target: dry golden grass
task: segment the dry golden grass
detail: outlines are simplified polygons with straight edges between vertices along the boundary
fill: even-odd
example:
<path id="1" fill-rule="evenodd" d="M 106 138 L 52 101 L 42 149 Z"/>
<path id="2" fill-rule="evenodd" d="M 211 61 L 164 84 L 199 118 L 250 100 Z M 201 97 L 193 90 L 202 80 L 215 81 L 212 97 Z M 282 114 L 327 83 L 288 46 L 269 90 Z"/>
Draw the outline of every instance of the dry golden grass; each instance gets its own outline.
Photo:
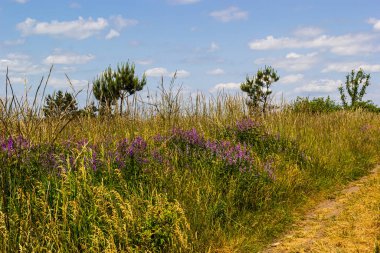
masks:
<path id="1" fill-rule="evenodd" d="M 380 167 L 377 167 L 371 174 L 357 181 L 353 182 L 344 190 L 340 192 L 332 199 L 325 200 L 315 207 L 315 209 L 305 216 L 304 219 L 294 225 L 294 229 L 287 234 L 281 239 L 270 246 L 265 252 L 369 252 L 374 252 L 376 244 L 380 238 Z"/>

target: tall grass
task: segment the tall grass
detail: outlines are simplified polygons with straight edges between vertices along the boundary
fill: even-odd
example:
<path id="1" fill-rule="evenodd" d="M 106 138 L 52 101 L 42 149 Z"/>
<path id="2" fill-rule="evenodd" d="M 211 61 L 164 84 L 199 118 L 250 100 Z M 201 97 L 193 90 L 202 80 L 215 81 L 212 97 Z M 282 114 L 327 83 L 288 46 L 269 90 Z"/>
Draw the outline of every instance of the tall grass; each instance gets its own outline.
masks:
<path id="1" fill-rule="evenodd" d="M 265 117 L 249 115 L 242 96 L 218 95 L 210 99 L 201 94 L 187 98 L 172 85 L 167 88 L 163 85 L 160 92 L 149 101 L 143 103 L 136 97 L 130 100 L 127 114 L 122 117 L 79 117 L 55 119 L 42 118 L 38 103 L 29 104 L 12 96 L 1 104 L 1 151 L 0 247 L 3 252 L 30 251 L 74 252 L 256 252 L 287 228 L 294 218 L 294 211 L 305 204 L 311 196 L 332 190 L 367 173 L 378 160 L 380 129 L 380 117 L 375 113 L 338 111 L 327 114 L 313 115 L 283 110 L 271 113 Z"/>

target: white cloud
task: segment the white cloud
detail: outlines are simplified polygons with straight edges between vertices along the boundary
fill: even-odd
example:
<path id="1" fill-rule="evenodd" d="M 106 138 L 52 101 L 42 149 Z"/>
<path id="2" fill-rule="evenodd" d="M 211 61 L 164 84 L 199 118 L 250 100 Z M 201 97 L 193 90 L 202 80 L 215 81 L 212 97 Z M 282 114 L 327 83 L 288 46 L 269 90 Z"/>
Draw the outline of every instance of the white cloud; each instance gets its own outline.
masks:
<path id="1" fill-rule="evenodd" d="M 209 14 L 212 17 L 218 21 L 223 22 L 229 22 L 234 20 L 238 20 L 247 19 L 248 17 L 248 12 L 240 10 L 238 7 L 236 7 L 232 6 L 228 8 L 223 10 L 214 11 Z"/>
<path id="2" fill-rule="evenodd" d="M 166 68 L 158 67 L 156 68 L 152 68 L 145 71 L 146 76 L 151 77 L 158 77 L 167 76 L 169 73 L 167 69 Z"/>
<path id="3" fill-rule="evenodd" d="M 315 37 L 322 34 L 323 32 L 323 30 L 317 27 L 302 27 L 300 28 L 299 28 L 294 31 L 294 35 L 296 36 L 303 37 Z"/>
<path id="4" fill-rule="evenodd" d="M 17 29 L 21 31 L 24 36 L 33 35 L 41 35 L 64 36 L 80 40 L 85 39 L 94 35 L 98 33 L 104 29 L 108 26 L 108 21 L 103 18 L 99 18 L 95 20 L 91 18 L 85 19 L 80 16 L 77 20 L 69 21 L 59 21 L 43 22 L 39 22 L 34 19 L 28 18 L 24 21 L 18 24 L 17 25 Z"/>
<path id="5" fill-rule="evenodd" d="M 318 54 L 315 52 L 311 53 L 310 53 L 303 55 L 302 54 L 290 53 L 285 56 L 285 58 L 261 58 L 256 60 L 255 63 L 260 65 L 265 64 L 269 64 L 275 68 L 278 68 L 283 69 L 287 71 L 303 71 L 309 69 L 313 66 L 319 61 Z"/>
<path id="6" fill-rule="evenodd" d="M 210 89 L 210 92 L 215 92 L 221 90 L 235 90 L 240 89 L 241 83 L 229 82 L 227 83 L 220 83 L 216 84 L 213 88 Z"/>
<path id="7" fill-rule="evenodd" d="M 108 40 L 111 40 L 112 39 L 120 36 L 120 33 L 117 31 L 113 29 L 111 29 L 107 35 L 104 37 Z"/>
<path id="8" fill-rule="evenodd" d="M 15 0 L 13 1 L 21 4 L 24 4 L 28 2 L 30 0 Z"/>
<path id="9" fill-rule="evenodd" d="M 173 77 L 175 73 L 176 75 L 176 77 L 179 78 L 185 78 L 190 76 L 190 74 L 188 71 L 184 70 L 178 70 L 173 72 L 169 72 L 166 68 L 158 67 L 156 68 L 152 68 L 145 71 L 146 76 L 151 77 Z"/>
<path id="10" fill-rule="evenodd" d="M 302 57 L 302 55 L 292 52 L 290 54 L 289 52 L 286 56 L 286 59 L 297 59 L 301 57 Z"/>
<path id="11" fill-rule="evenodd" d="M 171 77 L 175 75 L 176 73 L 176 77 L 179 78 L 185 78 L 190 76 L 190 73 L 188 71 L 184 70 L 177 70 L 177 71 L 170 73 L 169 76 L 171 76 Z"/>
<path id="12" fill-rule="evenodd" d="M 368 21 L 368 23 L 373 25 L 373 29 L 377 31 L 380 31 L 380 19 L 370 18 Z"/>
<path id="13" fill-rule="evenodd" d="M 343 83 L 339 80 L 322 79 L 320 80 L 315 80 L 303 86 L 299 87 L 295 89 L 295 92 L 300 93 L 328 93 L 332 92 L 337 91 L 337 88 Z"/>
<path id="14" fill-rule="evenodd" d="M 213 42 L 212 42 L 208 50 L 208 52 L 214 52 L 220 49 L 219 45 L 217 43 Z"/>
<path id="15" fill-rule="evenodd" d="M 140 65 L 151 65 L 153 62 L 153 60 L 149 59 L 145 59 L 147 60 L 137 60 L 136 63 Z"/>
<path id="16" fill-rule="evenodd" d="M 84 64 L 89 62 L 95 59 L 95 56 L 90 54 L 86 55 L 68 54 L 56 54 L 54 55 L 50 55 L 43 60 L 44 64 L 49 64 L 47 65 L 56 64 L 67 64 L 65 65 L 74 64 Z"/>
<path id="17" fill-rule="evenodd" d="M 138 23 L 138 21 L 134 19 L 126 19 L 121 16 L 123 15 L 118 15 L 116 16 L 111 16 L 109 20 L 115 27 L 115 29 L 119 31 L 123 29 L 124 28 L 137 25 Z"/>
<path id="18" fill-rule="evenodd" d="M 22 85 L 28 84 L 28 79 L 25 77 L 19 77 L 21 76 L 13 77 L 12 76 L 9 78 L 12 85 L 17 84 L 24 84 Z"/>
<path id="19" fill-rule="evenodd" d="M 282 77 L 281 76 L 279 82 L 285 84 L 296 83 L 303 79 L 304 75 L 302 74 L 296 74 L 292 75 L 289 75 Z"/>
<path id="20" fill-rule="evenodd" d="M 202 1 L 200 0 L 170 0 L 169 2 L 173 4 L 184 5 L 188 4 L 192 4 Z"/>
<path id="21" fill-rule="evenodd" d="M 323 73 L 330 72 L 351 72 L 352 70 L 356 70 L 363 69 L 364 71 L 371 72 L 380 72 L 380 64 L 369 64 L 361 62 L 342 62 L 338 63 L 332 63 L 327 65 L 322 71 Z"/>
<path id="22" fill-rule="evenodd" d="M 374 37 L 373 35 L 365 34 L 345 34 L 347 35 L 335 36 L 321 35 L 317 37 L 309 39 L 305 38 L 304 39 L 296 38 L 284 37 L 276 38 L 272 36 L 268 36 L 264 39 L 255 40 L 249 43 L 250 49 L 255 50 L 269 50 L 274 49 L 297 48 L 312 48 L 329 49 L 333 53 L 341 55 L 352 55 L 364 53 L 370 53 L 380 51 L 380 47 L 370 44 Z"/>
<path id="23" fill-rule="evenodd" d="M 8 54 L 6 58 L 0 58 L 0 71 L 4 71 L 8 68 L 10 72 L 16 73 L 33 74 L 37 73 L 41 73 L 44 69 L 37 65 L 32 63 L 31 59 L 28 55 L 20 54 Z"/>
<path id="24" fill-rule="evenodd" d="M 51 86 L 57 88 L 69 88 L 70 86 L 70 84 L 68 80 L 66 79 L 53 78 L 55 77 L 51 78 L 50 78 L 48 82 L 48 86 Z M 76 88 L 82 88 L 87 86 L 89 81 L 85 80 L 70 79 L 71 84 Z"/>
<path id="25" fill-rule="evenodd" d="M 209 75 L 223 75 L 225 73 L 223 69 L 219 68 L 218 68 L 211 70 L 207 72 Z"/>

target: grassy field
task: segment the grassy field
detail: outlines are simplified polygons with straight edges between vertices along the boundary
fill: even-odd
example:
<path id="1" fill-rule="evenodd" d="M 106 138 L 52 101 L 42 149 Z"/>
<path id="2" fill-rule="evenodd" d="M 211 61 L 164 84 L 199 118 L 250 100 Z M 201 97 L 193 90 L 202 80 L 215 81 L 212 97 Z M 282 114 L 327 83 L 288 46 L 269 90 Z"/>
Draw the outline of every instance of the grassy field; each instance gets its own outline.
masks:
<path id="1" fill-rule="evenodd" d="M 12 111 L 7 107 L 1 111 L 1 141 L 0 162 L 1 166 L 0 231 L 0 250 L 4 252 L 206 252 L 257 252 L 287 229 L 312 198 L 325 195 L 355 179 L 367 174 L 377 162 L 380 149 L 380 115 L 361 111 L 342 111 L 320 114 L 297 113 L 287 110 L 270 113 L 265 117 L 249 116 L 242 97 L 220 95 L 210 101 L 199 95 L 193 101 L 169 97 L 163 97 L 160 103 L 152 107 L 137 107 L 131 104 L 129 114 L 124 116 L 41 119 L 34 110 L 22 103 Z"/>

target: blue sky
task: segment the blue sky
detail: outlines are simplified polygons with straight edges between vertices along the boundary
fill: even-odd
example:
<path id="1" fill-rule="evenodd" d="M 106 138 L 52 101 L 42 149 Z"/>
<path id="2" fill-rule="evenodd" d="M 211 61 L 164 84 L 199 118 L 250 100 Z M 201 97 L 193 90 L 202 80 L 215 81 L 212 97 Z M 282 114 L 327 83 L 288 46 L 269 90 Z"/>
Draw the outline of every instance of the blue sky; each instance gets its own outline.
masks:
<path id="1" fill-rule="evenodd" d="M 119 63 L 129 61 L 135 63 L 138 76 L 147 73 L 149 90 L 154 90 L 163 75 L 167 84 L 173 72 L 177 71 L 177 83 L 183 84 L 186 92 L 200 91 L 208 94 L 223 90 L 229 92 L 239 92 L 239 87 L 247 75 L 252 75 L 260 68 L 270 64 L 279 72 L 280 80 L 272 86 L 277 99 L 284 97 L 288 102 L 298 96 L 330 96 L 338 100 L 337 87 L 345 81 L 345 76 L 350 70 L 362 68 L 373 76 L 366 97 L 380 105 L 380 3 L 375 0 L 277 0 L 144 0 L 70 1 L 0 0 L 0 71 L 4 81 L 7 66 L 12 83 L 18 94 L 22 94 L 25 86 L 35 88 L 42 76 L 46 76 L 50 66 L 54 63 L 54 69 L 47 92 L 59 89 L 68 89 L 65 73 L 69 76 L 74 86 L 78 89 L 85 87 L 108 66 L 115 67 Z M 5 95 L 4 89 L 0 89 L 0 97 Z"/>

